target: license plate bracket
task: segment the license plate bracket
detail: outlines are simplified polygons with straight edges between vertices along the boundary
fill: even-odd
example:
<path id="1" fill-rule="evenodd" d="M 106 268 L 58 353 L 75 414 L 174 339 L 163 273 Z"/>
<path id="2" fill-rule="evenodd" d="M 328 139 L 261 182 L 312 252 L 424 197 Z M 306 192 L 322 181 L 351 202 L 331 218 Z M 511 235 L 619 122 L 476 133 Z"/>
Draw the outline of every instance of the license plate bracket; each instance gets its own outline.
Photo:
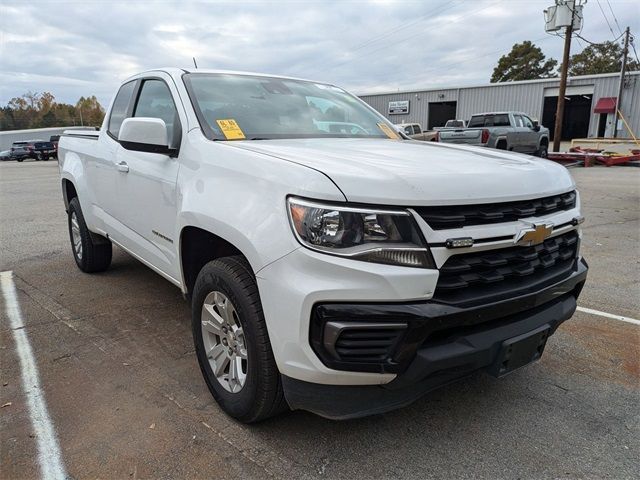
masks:
<path id="1" fill-rule="evenodd" d="M 550 330 L 550 325 L 545 325 L 535 330 L 504 341 L 495 362 L 489 370 L 490 374 L 497 377 L 501 377 L 510 373 L 528 364 L 538 360 L 542 356 Z"/>

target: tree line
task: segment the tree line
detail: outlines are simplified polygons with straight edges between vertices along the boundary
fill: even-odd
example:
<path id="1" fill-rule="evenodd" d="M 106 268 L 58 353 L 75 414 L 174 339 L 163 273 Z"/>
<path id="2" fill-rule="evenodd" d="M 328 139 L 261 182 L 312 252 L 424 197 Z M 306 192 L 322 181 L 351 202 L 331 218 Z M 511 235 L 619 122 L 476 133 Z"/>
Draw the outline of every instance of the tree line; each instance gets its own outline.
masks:
<path id="1" fill-rule="evenodd" d="M 510 52 L 499 59 L 490 80 L 492 83 L 536 79 L 557 77 L 561 68 L 558 61 L 552 58 L 547 59 L 542 50 L 530 41 L 514 44 Z M 619 44 L 611 41 L 607 41 L 599 44 L 592 44 L 583 49 L 580 53 L 575 54 L 570 57 L 568 71 L 570 76 L 576 76 L 597 74 L 619 72 L 621 69 L 623 50 Z M 640 65 L 637 61 L 629 59 L 627 63 L 627 71 L 635 71 L 640 70 Z"/>
<path id="2" fill-rule="evenodd" d="M 95 96 L 81 97 L 74 105 L 56 102 L 54 95 L 48 92 L 38 93 L 29 91 L 21 96 L 12 98 L 5 107 L 0 107 L 0 131 L 39 128 L 81 125 L 93 127 L 100 126 L 106 112 Z"/>
<path id="3" fill-rule="evenodd" d="M 21 96 L 11 99 L 6 106 L 0 108 L 0 131 L 77 125 L 100 126 L 106 112 L 95 96 L 81 97 L 75 105 L 56 102 L 54 95 L 49 92 L 37 93 L 29 91 Z M 530 41 L 514 44 L 509 53 L 500 57 L 490 80 L 493 83 L 556 77 L 559 70 L 558 61 L 552 58 L 547 59 L 542 50 Z M 581 52 L 570 56 L 569 75 L 575 76 L 619 72 L 621 68 L 622 47 L 614 42 L 609 41 L 602 43 L 589 45 Z M 626 66 L 628 71 L 640 71 L 640 63 L 630 58 Z"/>

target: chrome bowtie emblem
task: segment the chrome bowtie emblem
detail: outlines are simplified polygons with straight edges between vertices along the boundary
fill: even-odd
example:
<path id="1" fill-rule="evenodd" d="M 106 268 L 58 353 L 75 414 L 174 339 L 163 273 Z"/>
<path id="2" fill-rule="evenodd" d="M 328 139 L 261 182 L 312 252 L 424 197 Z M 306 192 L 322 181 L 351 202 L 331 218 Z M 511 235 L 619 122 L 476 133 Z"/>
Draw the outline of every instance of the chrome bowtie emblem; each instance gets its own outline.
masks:
<path id="1" fill-rule="evenodd" d="M 553 224 L 539 224 L 541 225 L 532 224 L 532 225 L 519 231 L 514 238 L 514 243 L 519 246 L 529 246 L 536 245 L 541 243 L 550 236 L 553 230 Z"/>

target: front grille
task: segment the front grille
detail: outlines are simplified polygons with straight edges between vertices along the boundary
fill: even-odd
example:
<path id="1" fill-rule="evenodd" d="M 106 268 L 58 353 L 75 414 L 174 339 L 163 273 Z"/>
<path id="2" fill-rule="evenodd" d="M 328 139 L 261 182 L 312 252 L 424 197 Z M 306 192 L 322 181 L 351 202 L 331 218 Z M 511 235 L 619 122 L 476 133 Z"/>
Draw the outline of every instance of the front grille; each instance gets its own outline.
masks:
<path id="1" fill-rule="evenodd" d="M 579 237 L 577 231 L 573 230 L 565 234 L 550 238 L 540 244 L 529 247 L 514 246 L 496 250 L 474 252 L 452 256 L 442 265 L 433 300 L 454 304 L 473 303 L 478 301 L 487 302 L 491 300 L 516 296 L 521 293 L 546 286 L 568 275 L 574 267 L 578 252 Z"/>
<path id="2" fill-rule="evenodd" d="M 384 329 L 376 328 L 354 328 L 352 329 L 346 329 L 341 332 L 334 345 L 335 351 L 339 359 L 343 361 L 354 361 L 363 362 L 384 360 L 391 357 L 393 348 L 404 331 L 404 328 L 388 328 Z"/>
<path id="3" fill-rule="evenodd" d="M 462 228 L 466 226 L 508 222 L 530 217 L 537 217 L 574 208 L 576 204 L 576 191 L 532 200 L 485 204 L 433 207 L 418 207 L 414 209 L 427 223 L 434 230 Z"/>

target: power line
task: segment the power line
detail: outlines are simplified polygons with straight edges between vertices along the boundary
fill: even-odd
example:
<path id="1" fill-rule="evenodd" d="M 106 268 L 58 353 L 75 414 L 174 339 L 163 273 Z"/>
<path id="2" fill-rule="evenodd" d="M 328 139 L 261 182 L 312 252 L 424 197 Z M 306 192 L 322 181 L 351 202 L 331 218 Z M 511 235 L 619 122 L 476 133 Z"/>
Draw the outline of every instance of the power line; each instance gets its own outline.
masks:
<path id="1" fill-rule="evenodd" d="M 334 69 L 368 56 L 406 41 L 424 33 L 423 31 L 418 32 L 395 42 L 386 44 L 381 47 L 357 56 L 356 58 L 343 61 L 329 67 Z M 495 2 L 470 12 L 462 16 L 448 22 L 440 23 L 439 26 L 455 23 L 461 20 L 497 4 L 500 2 L 496 1 Z M 444 9 L 436 11 L 436 14 L 441 13 Z"/>
<path id="2" fill-rule="evenodd" d="M 474 54 L 472 58 L 466 58 L 462 60 L 451 63 L 436 66 L 431 68 L 419 70 L 419 74 L 423 74 L 435 71 L 441 72 L 445 72 L 457 67 L 458 66 L 463 64 L 467 64 L 487 57 L 501 53 L 507 54 L 503 48 L 497 50 L 491 51 L 481 55 Z M 531 40 L 532 44 L 549 39 L 549 37 L 546 36 Z M 390 75 L 379 77 L 382 81 L 383 80 L 389 77 Z M 390 76 L 392 75 L 398 72 L 391 72 Z"/>
<path id="3" fill-rule="evenodd" d="M 378 41 L 393 35 L 398 31 L 403 30 L 412 26 L 422 21 L 425 17 L 429 16 L 429 17 L 433 16 L 433 12 L 431 11 L 411 21 L 403 23 L 393 28 L 387 30 L 378 35 L 375 36 L 364 42 L 357 45 L 352 48 L 350 54 L 361 49 Z M 439 10 L 439 14 L 440 13 L 454 7 L 453 0 L 449 2 L 447 7 Z"/>
<path id="4" fill-rule="evenodd" d="M 596 1 L 605 20 L 612 35 L 615 37 L 615 34 L 607 17 L 601 5 L 600 0 L 596 0 Z"/>
<path id="5" fill-rule="evenodd" d="M 419 23 L 427 17 L 433 18 L 435 13 L 436 16 L 444 11 L 454 7 L 453 2 L 456 0 L 452 0 L 447 7 L 438 9 L 435 12 L 431 11 L 409 22 L 406 22 L 383 32 L 382 33 L 354 46 L 350 51 L 346 52 L 347 54 L 351 54 L 378 41 L 393 35 L 400 31 Z M 336 68 L 350 62 L 352 60 L 347 60 L 336 65 L 332 68 Z M 308 72 L 307 68 L 300 73 Z"/>
<path id="6" fill-rule="evenodd" d="M 609 1 L 610 0 L 606 0 L 612 15 L 619 31 L 622 36 L 623 33 L 622 28 L 621 28 L 616 16 Z"/>
<path id="7" fill-rule="evenodd" d="M 593 42 L 587 39 L 581 35 L 576 33 L 576 37 L 590 44 L 591 45 L 602 45 L 608 41 L 600 42 Z M 624 32 L 620 34 L 620 35 L 613 39 L 612 43 L 614 43 L 618 41 L 624 34 Z"/>
<path id="8" fill-rule="evenodd" d="M 630 40 L 630 44 L 634 52 L 634 56 L 635 56 L 637 62 L 640 64 L 640 59 L 636 50 L 634 43 L 634 37 L 632 36 Z"/>

